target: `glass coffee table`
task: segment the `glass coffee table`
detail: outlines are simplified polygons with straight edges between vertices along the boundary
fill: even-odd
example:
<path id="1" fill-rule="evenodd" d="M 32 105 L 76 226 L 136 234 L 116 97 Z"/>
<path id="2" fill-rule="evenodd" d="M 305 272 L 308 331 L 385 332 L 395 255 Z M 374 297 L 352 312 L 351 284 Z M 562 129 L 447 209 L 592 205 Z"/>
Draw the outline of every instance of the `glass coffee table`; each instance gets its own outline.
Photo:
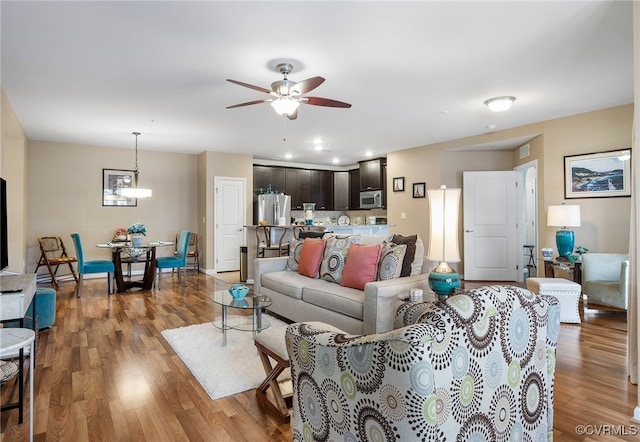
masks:
<path id="1" fill-rule="evenodd" d="M 217 290 L 209 296 L 211 300 L 222 307 L 222 316 L 220 320 L 214 320 L 213 325 L 222 330 L 223 336 L 223 346 L 227 345 L 227 330 L 231 329 L 252 332 L 254 335 L 268 328 L 270 324 L 268 318 L 262 318 L 262 313 L 265 308 L 271 306 L 272 302 L 270 297 L 263 295 L 254 295 L 251 290 L 244 298 L 238 299 L 234 299 L 227 290 Z M 252 315 L 241 315 L 229 317 L 227 313 L 227 308 L 232 308 L 246 310 L 252 310 Z"/>

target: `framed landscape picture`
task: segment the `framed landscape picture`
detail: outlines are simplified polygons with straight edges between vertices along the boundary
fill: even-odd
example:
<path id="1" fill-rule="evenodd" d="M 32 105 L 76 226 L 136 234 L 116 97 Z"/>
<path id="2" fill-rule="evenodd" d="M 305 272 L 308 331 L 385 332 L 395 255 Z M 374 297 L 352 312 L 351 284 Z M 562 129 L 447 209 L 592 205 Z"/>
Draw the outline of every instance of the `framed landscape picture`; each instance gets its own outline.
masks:
<path id="1" fill-rule="evenodd" d="M 631 148 L 620 150 L 601 152 L 564 157 L 565 198 L 622 197 L 629 197 L 631 193 L 630 167 L 631 153 Z"/>
<path id="2" fill-rule="evenodd" d="M 103 191 L 102 206 L 137 207 L 137 198 L 129 198 L 121 195 L 121 188 L 134 187 L 134 170 L 129 170 L 103 169 Z"/>

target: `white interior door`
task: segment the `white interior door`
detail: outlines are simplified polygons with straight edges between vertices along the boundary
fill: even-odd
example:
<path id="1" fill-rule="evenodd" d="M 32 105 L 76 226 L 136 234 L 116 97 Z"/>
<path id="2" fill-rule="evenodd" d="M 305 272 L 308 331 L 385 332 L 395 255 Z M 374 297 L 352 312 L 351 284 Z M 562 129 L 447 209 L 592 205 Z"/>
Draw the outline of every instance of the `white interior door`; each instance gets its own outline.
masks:
<path id="1" fill-rule="evenodd" d="M 517 234 L 520 209 L 520 201 L 517 190 L 520 174 L 514 171 L 489 171 L 485 172 L 463 172 L 464 263 L 464 280 L 502 281 L 519 281 L 518 269 L 522 246 Z"/>
<path id="2" fill-rule="evenodd" d="M 215 213 L 215 272 L 234 271 L 240 270 L 240 248 L 244 243 L 244 226 L 246 222 L 246 207 L 245 203 L 246 193 L 246 179 L 230 177 L 214 177 L 215 197 L 214 209 Z"/>

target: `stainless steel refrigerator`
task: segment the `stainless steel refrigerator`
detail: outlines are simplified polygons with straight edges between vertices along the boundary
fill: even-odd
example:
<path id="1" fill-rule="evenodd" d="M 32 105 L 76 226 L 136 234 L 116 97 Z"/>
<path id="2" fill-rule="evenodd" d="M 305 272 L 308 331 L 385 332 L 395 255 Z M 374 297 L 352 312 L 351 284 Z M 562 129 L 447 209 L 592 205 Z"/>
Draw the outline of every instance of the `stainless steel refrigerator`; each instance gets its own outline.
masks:
<path id="1" fill-rule="evenodd" d="M 271 193 L 273 194 L 261 194 L 259 195 L 256 203 L 257 207 L 254 207 L 254 224 L 257 224 L 262 221 L 269 225 L 289 225 L 291 222 L 291 197 L 288 195 Z"/>

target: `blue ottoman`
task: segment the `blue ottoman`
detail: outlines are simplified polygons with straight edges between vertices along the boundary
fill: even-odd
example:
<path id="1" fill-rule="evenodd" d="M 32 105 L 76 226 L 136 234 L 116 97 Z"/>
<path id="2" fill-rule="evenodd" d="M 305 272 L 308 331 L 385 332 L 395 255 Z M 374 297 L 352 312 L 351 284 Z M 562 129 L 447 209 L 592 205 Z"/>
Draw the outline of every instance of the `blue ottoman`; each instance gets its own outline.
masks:
<path id="1" fill-rule="evenodd" d="M 38 326 L 39 330 L 50 328 L 55 323 L 56 313 L 56 291 L 52 288 L 36 288 L 36 314 L 38 318 Z M 24 323 L 24 328 L 33 328 L 33 301 L 28 309 Z"/>

